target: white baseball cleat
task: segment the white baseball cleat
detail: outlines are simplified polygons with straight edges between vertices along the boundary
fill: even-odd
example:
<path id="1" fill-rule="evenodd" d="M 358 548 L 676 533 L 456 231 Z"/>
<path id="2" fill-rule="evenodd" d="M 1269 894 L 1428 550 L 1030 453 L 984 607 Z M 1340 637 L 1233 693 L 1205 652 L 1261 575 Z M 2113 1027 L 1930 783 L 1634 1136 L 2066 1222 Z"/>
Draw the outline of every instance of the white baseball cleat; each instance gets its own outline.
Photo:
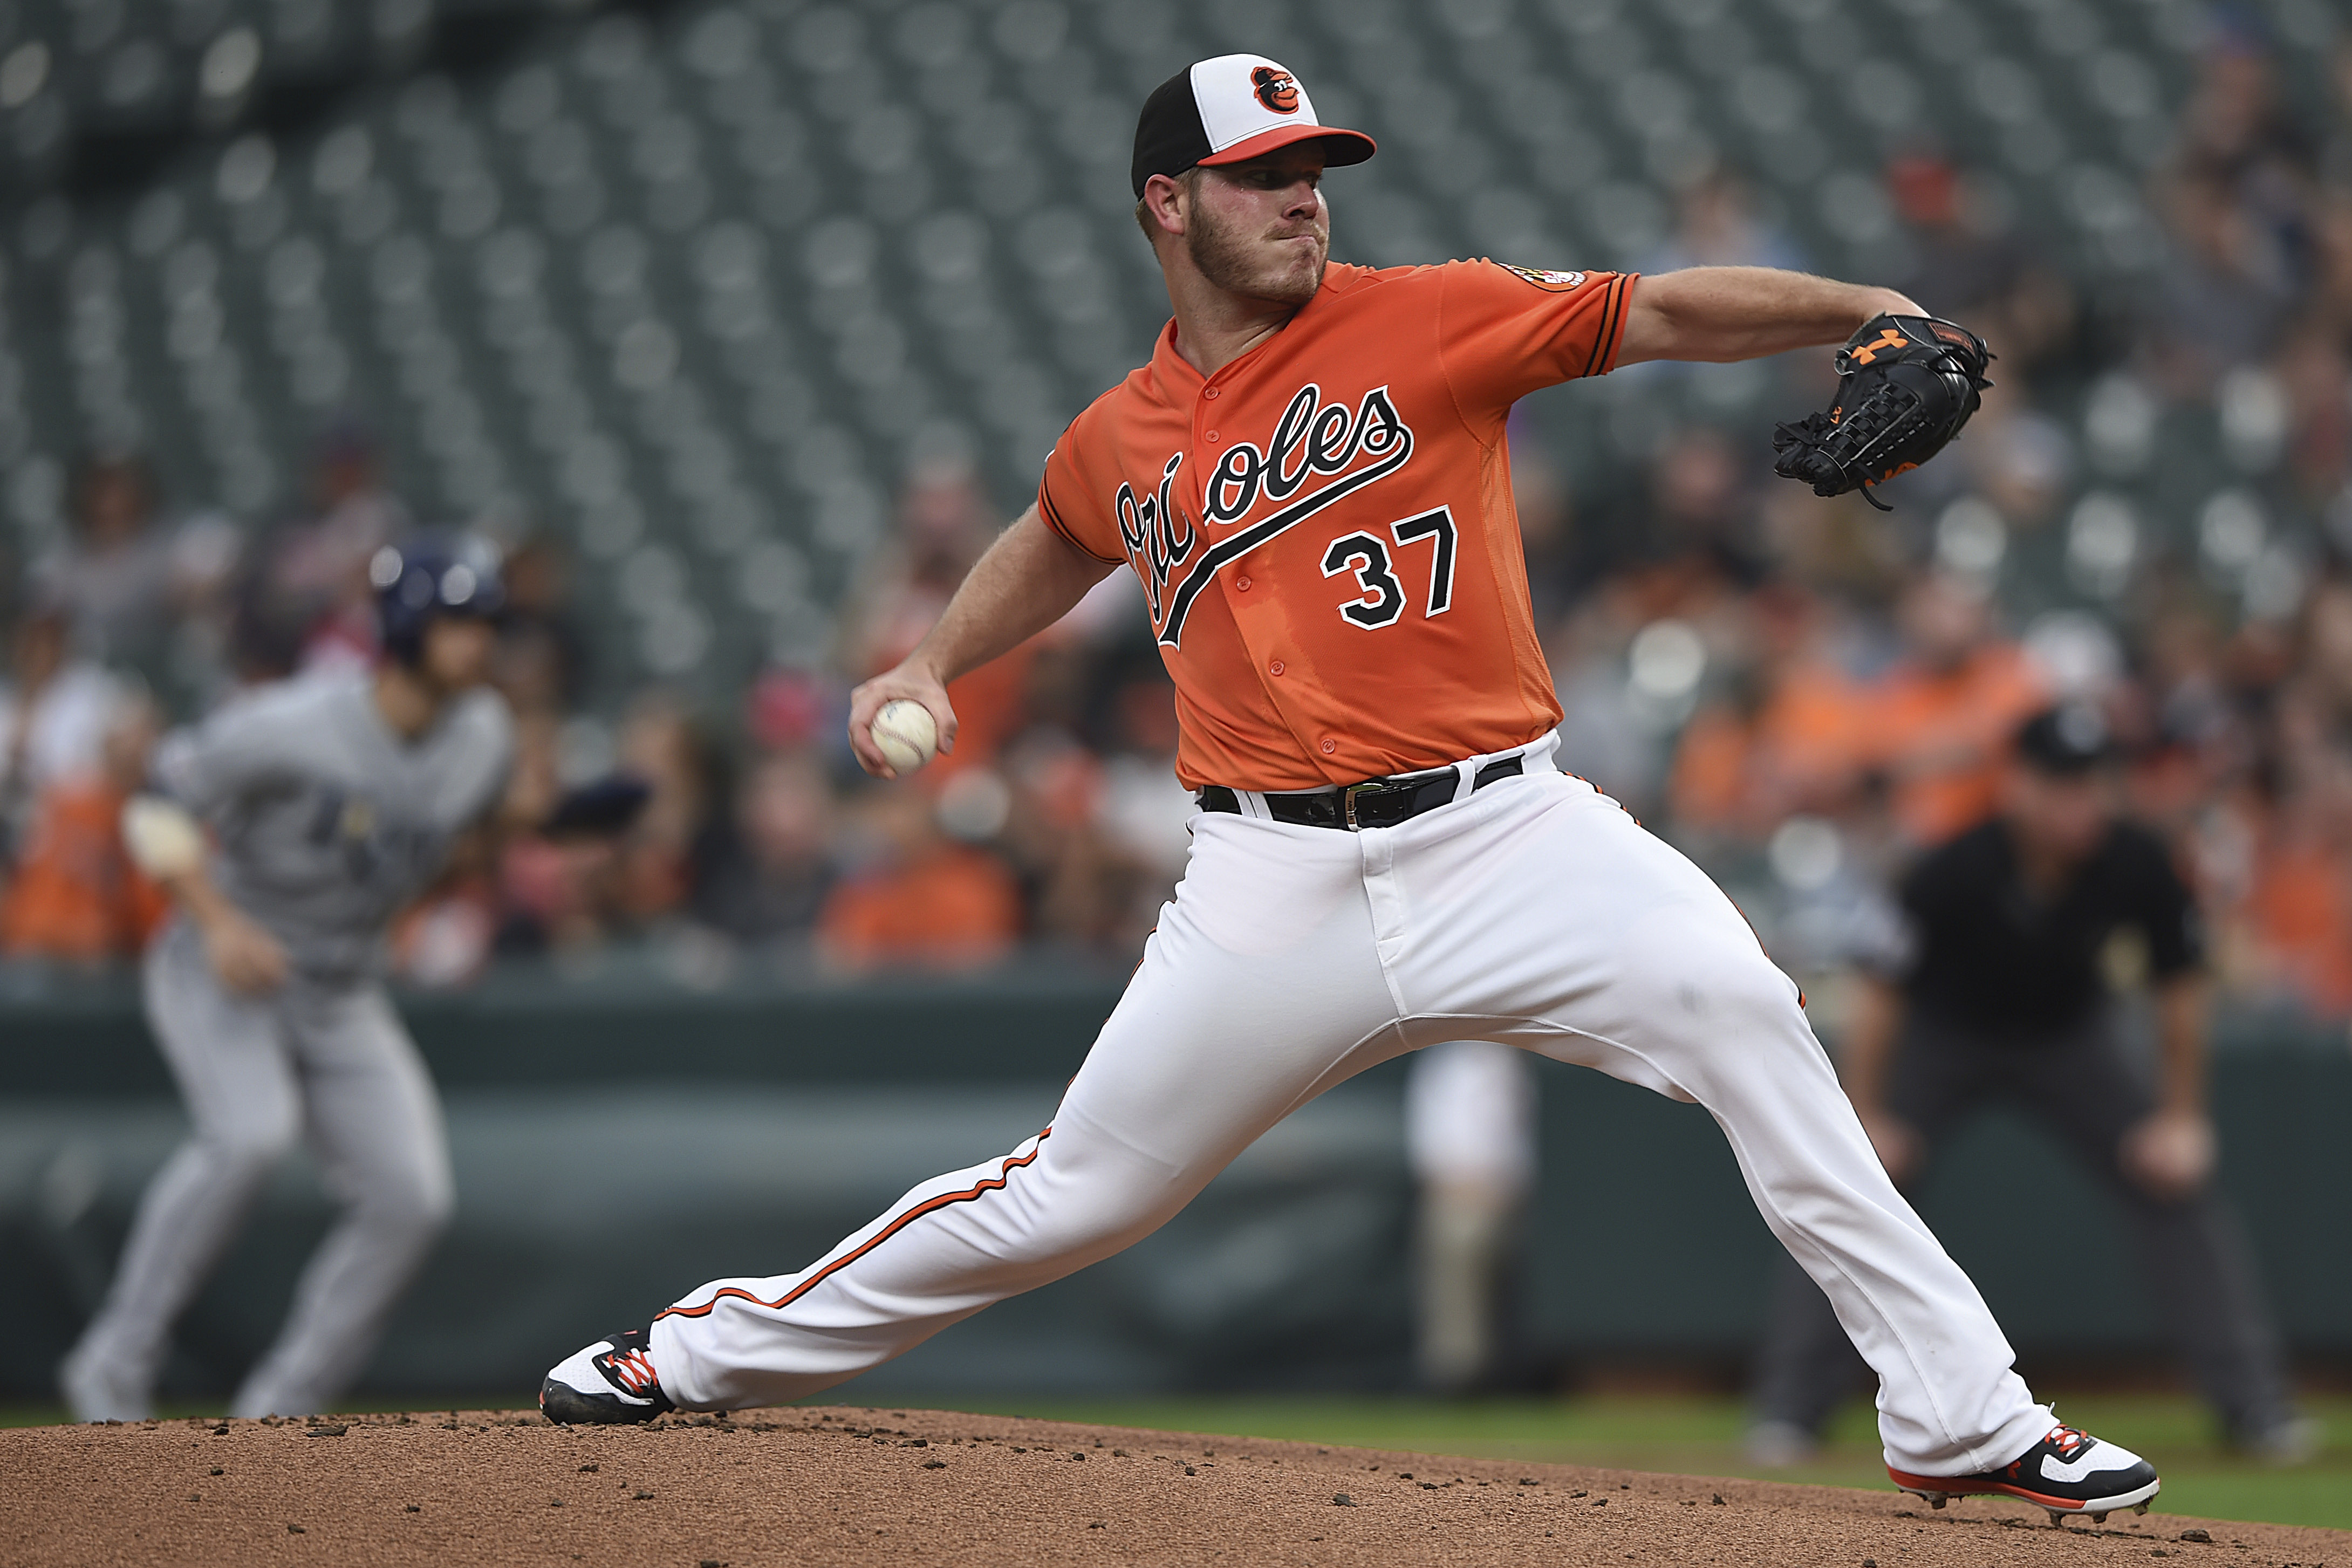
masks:
<path id="1" fill-rule="evenodd" d="M 2282 1467 L 2293 1467 L 2308 1463 L 2316 1457 L 2324 1442 L 2324 1429 L 2315 1418 L 2305 1416 L 2290 1417 L 2239 1439 L 2237 1446 L 2246 1454 L 2263 1463 Z"/>
<path id="2" fill-rule="evenodd" d="M 648 1329 L 634 1329 L 616 1333 L 592 1343 L 559 1364 L 543 1379 L 539 1406 L 549 1419 L 559 1424 L 628 1424 L 646 1422 L 676 1407 L 663 1391 L 651 1359 Z"/>
<path id="3" fill-rule="evenodd" d="M 123 1375 L 121 1367 L 79 1346 L 58 1368 L 58 1386 L 76 1422 L 140 1421 L 152 1416 L 152 1400 L 147 1390 Z"/>
<path id="4" fill-rule="evenodd" d="M 1950 1497 L 2006 1494 L 2042 1506 L 2060 1525 L 2068 1514 L 2088 1514 L 2098 1523 L 2111 1511 L 2128 1508 L 2143 1513 L 2162 1484 L 2152 1464 L 2128 1450 L 2060 1424 L 2012 1462 L 1996 1469 L 1971 1475 L 1949 1477 L 1917 1476 L 1888 1468 L 1895 1485 L 1941 1509 Z"/>
<path id="5" fill-rule="evenodd" d="M 1785 1469 L 1807 1463 L 1818 1457 L 1819 1444 L 1813 1433 L 1797 1423 L 1781 1420 L 1767 1420 L 1750 1427 L 1745 1438 L 1745 1448 L 1750 1462 L 1764 1468 Z"/>

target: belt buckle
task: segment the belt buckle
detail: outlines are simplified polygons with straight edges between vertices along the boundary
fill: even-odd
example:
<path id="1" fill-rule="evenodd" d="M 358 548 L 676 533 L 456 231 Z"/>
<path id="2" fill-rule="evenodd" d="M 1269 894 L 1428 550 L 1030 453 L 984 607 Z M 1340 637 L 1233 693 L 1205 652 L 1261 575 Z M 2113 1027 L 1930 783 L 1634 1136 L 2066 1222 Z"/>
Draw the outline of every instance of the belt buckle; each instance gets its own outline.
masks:
<path id="1" fill-rule="evenodd" d="M 1345 787 L 1340 790 L 1344 824 L 1349 831 L 1362 831 L 1362 825 L 1358 821 L 1357 802 L 1360 795 L 1387 793 L 1398 787 L 1393 781 L 1386 779 L 1379 779 Z"/>

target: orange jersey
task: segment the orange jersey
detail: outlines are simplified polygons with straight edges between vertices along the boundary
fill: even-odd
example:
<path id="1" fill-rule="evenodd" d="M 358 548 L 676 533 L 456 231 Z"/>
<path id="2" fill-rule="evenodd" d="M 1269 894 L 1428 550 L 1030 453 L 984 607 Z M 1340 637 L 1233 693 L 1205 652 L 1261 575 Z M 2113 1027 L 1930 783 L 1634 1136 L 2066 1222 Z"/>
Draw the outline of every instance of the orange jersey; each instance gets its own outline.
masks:
<path id="1" fill-rule="evenodd" d="M 14 877 L 0 898 L 0 952 L 85 961 L 136 955 L 170 911 L 168 897 L 131 862 L 118 834 L 122 796 L 104 783 L 57 786 L 44 793 Z"/>
<path id="2" fill-rule="evenodd" d="M 1912 842 L 1924 846 L 1941 843 L 1986 817 L 1995 806 L 2000 768 L 2017 727 L 2048 700 L 2042 678 L 2019 647 L 2000 643 L 1979 649 L 1957 668 L 1944 673 L 1902 665 L 1885 674 L 1872 704 L 1873 760 L 1895 777 L 1894 812 L 1896 822 Z"/>
<path id="3" fill-rule="evenodd" d="M 1002 957 L 1018 937 L 1021 915 L 1019 892 L 1010 873 L 993 857 L 957 846 L 887 873 L 845 882 L 832 891 L 820 915 L 818 936 L 823 947 L 838 961 L 857 967 L 896 963 L 950 968 L 985 963 Z"/>
<path id="4" fill-rule="evenodd" d="M 1176 694 L 1181 731 L 1176 771 L 1186 785 L 1292 791 L 1433 768 L 1537 739 L 1562 716 L 1533 627 L 1504 431 L 1510 406 L 1530 390 L 1612 369 L 1621 342 L 1633 275 L 1541 272 L 1477 261 L 1380 270 L 1332 264 L 1316 298 L 1271 338 L 1206 380 L 1177 352 L 1171 322 L 1151 359 L 1075 420 L 1048 459 L 1037 502 L 1044 520 L 1080 550 L 1136 570 Z"/>

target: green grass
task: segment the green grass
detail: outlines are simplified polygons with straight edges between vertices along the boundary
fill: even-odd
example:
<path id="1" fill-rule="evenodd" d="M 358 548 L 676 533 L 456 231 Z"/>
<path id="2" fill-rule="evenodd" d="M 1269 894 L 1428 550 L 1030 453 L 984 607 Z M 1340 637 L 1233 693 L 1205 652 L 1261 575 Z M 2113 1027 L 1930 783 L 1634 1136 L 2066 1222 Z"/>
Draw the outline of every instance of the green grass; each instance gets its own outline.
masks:
<path id="1" fill-rule="evenodd" d="M 893 1400 L 890 1408 L 949 1408 L 1097 1424 L 1275 1438 L 1455 1456 L 1512 1458 L 1871 1488 L 1885 1488 L 1870 1408 L 1859 1403 L 1841 1413 L 1820 1456 L 1801 1468 L 1769 1471 L 1748 1463 L 1739 1443 L 1745 1415 L 1738 1400 L 1718 1396 L 1615 1396 L 1454 1402 L 1374 1396 L 1232 1396 L 1102 1400 Z M 2234 1455 L 2216 1442 L 2210 1416 L 2193 1399 L 2163 1395 L 2062 1396 L 2063 1417 L 2149 1456 L 2166 1476 L 2158 1512 L 2352 1530 L 2352 1396 L 2315 1397 L 2305 1407 L 2326 1426 L 2326 1443 L 2313 1463 L 2277 1469 Z M 56 1406 L 0 1406 L 0 1426 L 38 1425 L 64 1419 Z M 360 1403 L 352 1409 L 480 1408 L 483 1396 L 454 1400 Z M 854 1386 L 821 1398 L 856 1402 Z M 167 1411 L 174 1416 L 212 1413 L 191 1406 Z"/>
<path id="2" fill-rule="evenodd" d="M 1858 1403 L 1841 1414 L 1818 1458 L 1802 1467 L 1769 1471 L 1748 1462 L 1740 1444 L 1746 1413 L 1735 1398 L 1698 1396 L 1600 1396 L 1562 1399 L 1450 1403 L 1401 1398 L 1246 1396 L 1108 1401 L 950 1401 L 950 1407 L 1092 1423 L 1268 1437 L 1467 1457 L 1490 1457 L 1869 1488 L 1888 1487 L 1869 1406 Z M 2315 1398 L 2306 1406 L 2326 1427 L 2325 1447 L 2314 1462 L 2279 1469 L 2234 1455 L 2217 1442 L 2210 1416 L 2197 1401 L 2168 1396 L 2087 1396 L 2060 1399 L 2063 1417 L 2150 1457 L 2166 1478 L 2155 1511 L 2215 1518 L 2352 1529 L 2352 1397 Z"/>

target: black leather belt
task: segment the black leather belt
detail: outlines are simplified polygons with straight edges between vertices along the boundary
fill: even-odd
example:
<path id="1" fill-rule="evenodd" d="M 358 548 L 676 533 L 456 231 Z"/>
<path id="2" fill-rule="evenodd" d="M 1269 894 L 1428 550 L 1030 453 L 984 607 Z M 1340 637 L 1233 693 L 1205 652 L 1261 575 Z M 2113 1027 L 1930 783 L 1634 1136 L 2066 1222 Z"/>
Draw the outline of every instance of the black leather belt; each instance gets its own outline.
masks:
<path id="1" fill-rule="evenodd" d="M 1454 800 L 1459 774 L 1450 770 L 1442 773 L 1373 779 L 1333 790 L 1307 793 L 1272 793 L 1264 795 L 1272 819 L 1286 823 L 1348 831 L 1390 827 Z M 1208 786 L 1197 797 L 1203 810 L 1243 815 L 1237 793 L 1225 786 Z M 1516 756 L 1487 764 L 1473 778 L 1473 790 L 1524 772 L 1522 759 Z"/>

